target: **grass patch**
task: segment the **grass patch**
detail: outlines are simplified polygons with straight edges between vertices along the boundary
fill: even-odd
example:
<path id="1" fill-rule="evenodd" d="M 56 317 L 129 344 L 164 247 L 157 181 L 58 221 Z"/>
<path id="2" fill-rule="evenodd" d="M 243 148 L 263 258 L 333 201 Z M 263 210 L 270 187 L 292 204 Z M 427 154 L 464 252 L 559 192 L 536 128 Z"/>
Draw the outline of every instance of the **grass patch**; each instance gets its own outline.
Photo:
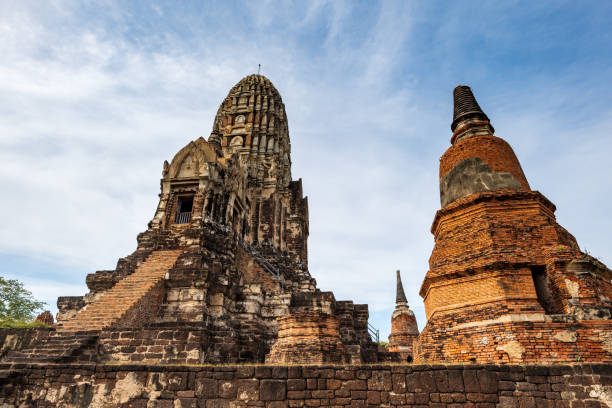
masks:
<path id="1" fill-rule="evenodd" d="M 2 320 L 0 323 L 0 328 L 47 328 L 51 327 L 51 326 L 36 320 L 28 322 L 24 321 L 6 320 Z"/>

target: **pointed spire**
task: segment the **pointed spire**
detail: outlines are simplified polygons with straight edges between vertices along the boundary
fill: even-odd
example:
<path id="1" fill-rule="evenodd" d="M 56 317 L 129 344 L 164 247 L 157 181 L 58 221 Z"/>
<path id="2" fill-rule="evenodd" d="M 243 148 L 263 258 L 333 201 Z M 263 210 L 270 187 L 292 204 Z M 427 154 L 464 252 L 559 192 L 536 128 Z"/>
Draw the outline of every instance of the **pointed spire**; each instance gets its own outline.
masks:
<path id="1" fill-rule="evenodd" d="M 454 90 L 454 110 L 453 121 L 451 125 L 451 130 L 454 131 L 460 121 L 469 118 L 477 118 L 485 120 L 489 119 L 480 107 L 474 96 L 470 87 L 463 85 L 459 85 Z"/>
<path id="2" fill-rule="evenodd" d="M 404 291 L 399 270 L 397 270 L 396 273 L 397 280 L 396 297 L 396 304 L 402 303 L 406 303 L 407 305 L 407 300 Z"/>
<path id="3" fill-rule="evenodd" d="M 460 85 L 455 88 L 453 93 L 454 99 L 454 112 L 451 127 L 453 134 L 451 141 L 453 143 L 464 137 L 468 137 L 471 135 L 494 134 L 494 128 L 490 125 L 490 121 L 479 105 L 470 87 L 464 85 Z"/>

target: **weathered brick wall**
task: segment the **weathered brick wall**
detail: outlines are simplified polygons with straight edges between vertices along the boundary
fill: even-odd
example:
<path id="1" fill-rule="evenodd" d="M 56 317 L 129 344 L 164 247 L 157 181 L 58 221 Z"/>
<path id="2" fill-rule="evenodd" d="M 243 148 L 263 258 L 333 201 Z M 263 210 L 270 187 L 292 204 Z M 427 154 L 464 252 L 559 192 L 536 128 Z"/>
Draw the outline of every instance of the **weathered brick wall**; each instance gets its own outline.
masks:
<path id="1" fill-rule="evenodd" d="M 538 303 L 530 269 L 526 268 L 514 268 L 506 266 L 505 270 L 490 271 L 480 270 L 476 274 L 447 281 L 441 281 L 434 283 L 429 287 L 425 301 L 425 307 L 427 311 L 427 318 L 430 319 L 435 312 L 440 312 L 449 308 L 454 309 L 459 309 L 463 307 L 476 307 L 480 304 L 503 300 L 514 306 L 523 305 L 521 312 L 544 313 Z M 494 316 L 486 315 L 482 317 L 490 318 Z M 477 317 L 473 313 L 472 318 Z"/>
<path id="2" fill-rule="evenodd" d="M 478 193 L 458 200 L 436 213 L 431 230 L 437 243 L 430 259 L 430 270 L 427 274 L 426 282 L 439 278 L 443 275 L 454 273 L 458 269 L 472 269 L 498 262 L 542 265 L 546 263 L 546 248 L 566 246 L 571 248 L 575 255 L 580 251 L 574 238 L 562 235 L 554 217 L 555 206 L 538 192 L 503 191 Z"/>
<path id="3" fill-rule="evenodd" d="M 57 312 L 56 319 L 57 321 L 61 321 L 69 319 L 75 316 L 81 308 L 85 306 L 85 303 L 82 296 L 65 296 L 61 297 L 58 297 L 57 302 L 58 314 Z"/>
<path id="4" fill-rule="evenodd" d="M 307 198 L 303 197 L 302 186 L 302 182 L 300 178 L 298 181 L 292 181 L 289 185 L 289 190 L 291 195 L 290 204 L 290 210 L 284 235 L 286 242 L 287 251 L 302 263 L 308 265 L 308 257 L 307 240 L 309 233 L 308 208 L 308 202 Z"/>
<path id="5" fill-rule="evenodd" d="M 245 250 L 238 246 L 236 254 L 237 269 L 244 273 L 244 284 L 261 284 L 266 291 L 280 291 L 281 282 L 271 274 L 265 271 L 253 257 L 248 254 Z"/>
<path id="6" fill-rule="evenodd" d="M 266 362 L 274 364 L 284 364 L 299 363 L 307 361 L 311 363 L 342 363 L 351 361 L 341 341 L 339 328 L 340 324 L 339 319 L 333 315 L 317 311 L 301 311 L 303 312 L 290 313 L 278 318 L 279 329 L 278 338 L 272 347 L 269 354 L 266 358 Z M 361 356 L 358 349 L 356 358 L 360 361 Z"/>
<path id="7" fill-rule="evenodd" d="M 456 324 L 457 313 L 450 313 L 446 315 L 438 314 L 419 336 L 419 357 L 427 361 L 482 362 L 511 363 L 547 361 L 546 362 L 612 362 L 612 327 L 607 320 L 590 320 L 576 321 L 565 315 L 514 315 L 515 322 L 510 316 L 494 319 Z"/>
<path id="8" fill-rule="evenodd" d="M 400 353 L 399 358 L 404 362 L 412 362 L 414 359 L 414 347 L 419 335 L 416 319 L 414 313 L 410 310 L 406 304 L 402 305 L 400 303 L 396 308 L 392 316 L 391 323 L 391 333 L 389 336 L 389 342 L 387 348 L 388 352 Z"/>
<path id="9" fill-rule="evenodd" d="M 440 408 L 479 407 L 484 408 L 545 407 L 549 408 L 608 407 L 612 406 L 612 365 L 599 364 L 593 365 L 580 364 L 557 366 L 461 365 L 281 366 L 157 366 L 135 365 L 98 366 L 90 365 L 42 367 L 24 367 L 21 372 L 3 373 L 0 382 L 0 406 L 77 407 L 178 407 L 184 408 L 239 407 L 257 406 L 270 408 L 299 407 L 433 407 Z"/>
<path id="10" fill-rule="evenodd" d="M 100 356 L 100 361 L 126 363 L 124 362 L 140 363 L 183 364 L 194 364 L 203 363 L 209 346 L 209 333 L 204 329 L 195 325 L 191 328 L 181 325 L 169 325 L 163 328 L 121 329 L 105 330 L 99 335 L 98 352 Z"/>
<path id="11" fill-rule="evenodd" d="M 141 327 L 154 320 L 158 313 L 164 297 L 165 291 L 165 281 L 160 281 L 144 296 L 132 307 L 126 311 L 121 320 L 117 323 L 117 327 Z"/>

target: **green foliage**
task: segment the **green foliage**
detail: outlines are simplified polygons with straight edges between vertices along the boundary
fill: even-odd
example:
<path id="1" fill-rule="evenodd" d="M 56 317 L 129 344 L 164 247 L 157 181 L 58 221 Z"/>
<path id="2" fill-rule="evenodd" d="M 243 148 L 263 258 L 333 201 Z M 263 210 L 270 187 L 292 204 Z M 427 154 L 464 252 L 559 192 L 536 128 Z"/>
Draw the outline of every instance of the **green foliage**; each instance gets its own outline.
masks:
<path id="1" fill-rule="evenodd" d="M 36 320 L 28 322 L 24 321 L 2 320 L 0 323 L 0 328 L 45 328 L 52 327 L 44 323 Z"/>
<path id="2" fill-rule="evenodd" d="M 32 293 L 25 289 L 22 283 L 16 280 L 6 280 L 0 276 L 0 325 L 7 328 L 9 324 L 28 324 L 25 322 L 32 321 L 36 316 L 36 312 L 42 308 L 45 302 L 37 301 L 32 297 Z"/>
<path id="3" fill-rule="evenodd" d="M 388 344 L 388 342 L 383 341 L 379 341 L 378 345 L 379 344 L 383 346 L 387 346 Z"/>

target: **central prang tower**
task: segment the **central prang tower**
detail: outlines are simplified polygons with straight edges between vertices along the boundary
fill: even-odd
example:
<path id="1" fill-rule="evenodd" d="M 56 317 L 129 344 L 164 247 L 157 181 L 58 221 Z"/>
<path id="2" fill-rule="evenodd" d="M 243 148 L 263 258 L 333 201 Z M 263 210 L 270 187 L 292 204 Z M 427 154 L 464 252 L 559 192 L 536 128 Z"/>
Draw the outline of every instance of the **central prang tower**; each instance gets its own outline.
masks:
<path id="1" fill-rule="evenodd" d="M 170 162 L 164 162 L 159 203 L 147 230 L 138 235 L 138 250 L 118 262 L 116 269 L 87 275 L 87 295 L 60 298 L 57 331 L 43 342 L 9 356 L 12 361 L 73 361 L 177 363 L 335 362 L 371 362 L 377 360 L 376 347 L 368 333 L 368 307 L 348 301 L 336 301 L 332 292 L 320 292 L 309 272 L 307 263 L 308 203 L 302 192 L 302 180 L 292 181 L 289 133 L 285 108 L 279 93 L 268 79 L 260 75 L 248 75 L 233 87 L 218 109 L 208 141 L 201 137 L 182 148 Z"/>
<path id="2" fill-rule="evenodd" d="M 162 184 L 162 199 L 151 225 L 153 229 L 166 228 L 171 224 L 185 223 L 185 219 L 179 219 L 174 215 L 191 211 L 194 220 L 209 219 L 229 225 L 247 242 L 286 251 L 297 262 L 307 265 L 308 211 L 307 199 L 302 197 L 302 180 L 292 181 L 291 177 L 290 142 L 285 108 L 279 93 L 268 79 L 260 75 L 251 75 L 244 78 L 233 87 L 219 108 L 213 123 L 213 129 L 207 142 L 201 138 L 189 144 L 178 153 L 170 164 L 164 164 Z"/>

